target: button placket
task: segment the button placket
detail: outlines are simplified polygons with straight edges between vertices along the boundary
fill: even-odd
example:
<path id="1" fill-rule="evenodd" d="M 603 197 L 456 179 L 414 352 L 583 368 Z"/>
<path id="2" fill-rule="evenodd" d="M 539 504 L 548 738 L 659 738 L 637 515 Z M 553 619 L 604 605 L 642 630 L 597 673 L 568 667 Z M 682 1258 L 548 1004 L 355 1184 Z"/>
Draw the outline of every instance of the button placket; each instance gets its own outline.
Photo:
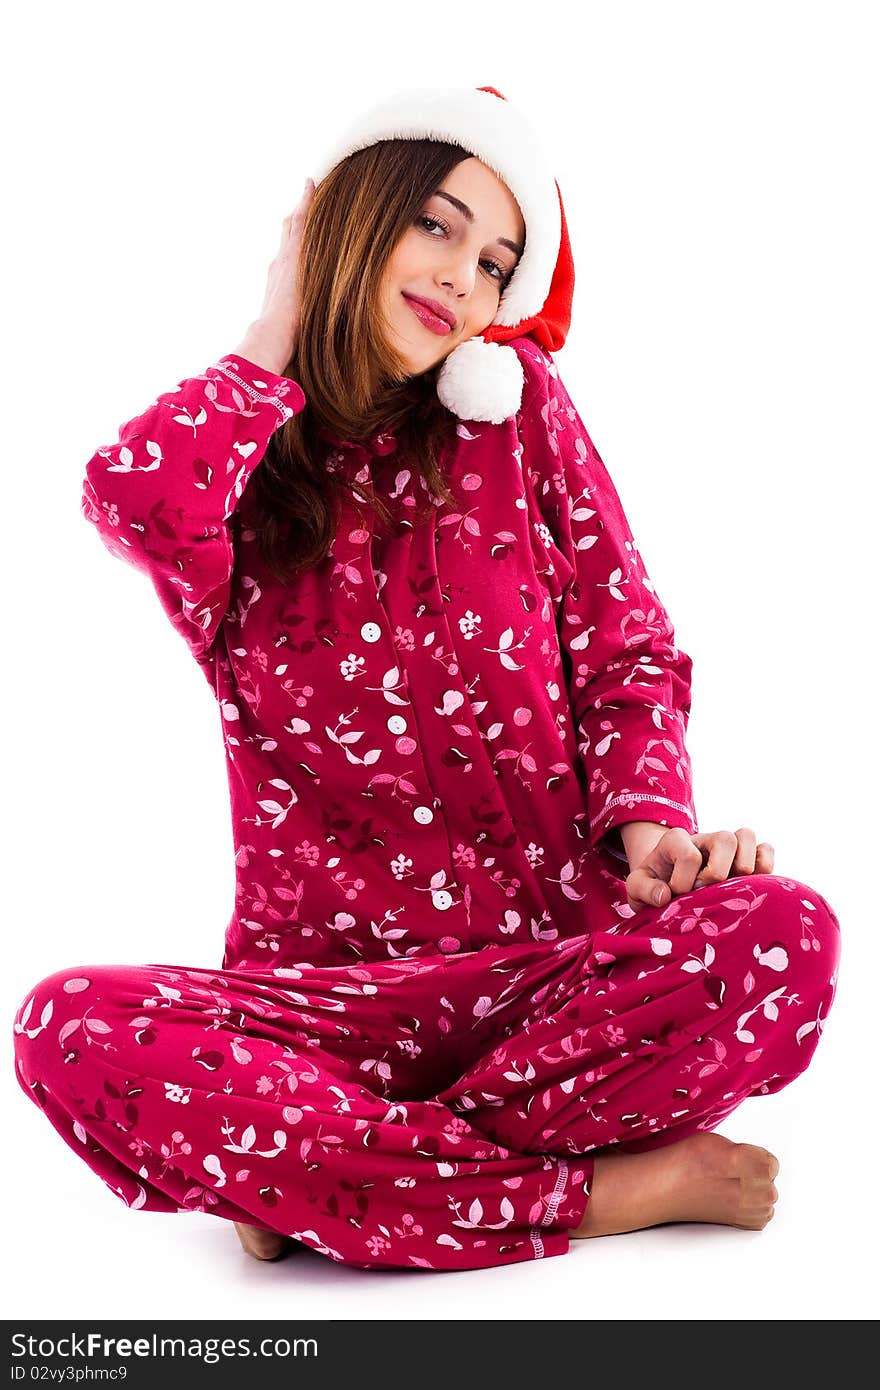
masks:
<path id="1" fill-rule="evenodd" d="M 464 890 L 458 885 L 452 859 L 452 849 L 444 822 L 436 817 L 435 810 L 442 802 L 434 794 L 420 739 L 420 730 L 413 706 L 408 675 L 394 641 L 394 619 L 385 606 L 384 589 L 376 581 L 376 558 L 373 532 L 367 512 L 362 520 L 356 500 L 347 494 L 342 499 L 340 521 L 333 547 L 334 557 L 344 573 L 347 566 L 365 582 L 353 585 L 355 600 L 373 613 L 357 629 L 363 642 L 374 649 L 384 640 L 390 656 L 386 667 L 377 649 L 374 669 L 382 675 L 386 669 L 397 666 L 404 688 L 402 692 L 408 702 L 405 713 L 393 713 L 384 722 L 394 739 L 395 752 L 402 758 L 418 757 L 422 786 L 431 792 L 430 803 L 424 801 L 412 810 L 412 832 L 418 839 L 419 863 L 431 865 L 425 876 L 430 880 L 445 879 L 458 894 L 458 901 L 448 887 L 429 888 L 431 904 L 439 914 L 456 908 L 463 917 L 444 929 L 442 949 L 447 952 L 467 946 L 470 940 L 469 913 Z M 373 487 L 368 457 L 359 447 L 357 459 L 350 457 L 342 464 L 362 486 Z M 430 843 L 422 839 L 424 835 L 431 835 Z M 366 586 L 367 578 L 370 582 L 369 598 Z"/>
<path id="2" fill-rule="evenodd" d="M 479 857 L 491 854 L 500 837 L 512 835 L 518 840 L 518 831 L 507 800 L 499 784 L 500 772 L 493 764 L 491 751 L 486 742 L 470 698 L 466 698 L 454 708 L 456 721 L 469 727 L 472 736 L 461 744 L 464 749 L 471 745 L 474 751 L 470 772 L 483 774 L 479 776 L 470 775 L 468 802 L 480 809 L 484 828 L 474 827 L 474 844 Z M 436 584 L 433 607 L 435 611 L 430 620 L 455 658 L 460 672 L 458 679 L 462 687 L 468 685 L 462 671 L 461 639 L 456 634 L 451 617 L 451 605 L 444 599 L 444 578 L 449 577 L 455 583 L 455 571 L 450 562 L 443 563 L 443 547 L 450 532 L 439 529 L 437 522 L 444 516 L 444 508 L 436 516 L 433 537 L 433 555 Z M 534 903 L 539 915 L 545 895 L 532 863 L 524 853 L 518 858 L 519 903 Z M 464 862 L 459 874 L 464 886 L 485 893 L 484 880 L 485 867 L 475 864 L 472 869 Z M 429 747 L 441 746 L 445 735 L 445 726 L 440 739 L 430 742 Z M 445 696 L 439 694 L 435 702 L 438 708 L 445 704 Z"/>
<path id="3" fill-rule="evenodd" d="M 413 808 L 412 817 L 416 825 L 426 828 L 433 826 L 445 863 L 442 871 L 432 875 L 431 904 L 441 914 L 457 909 L 437 943 L 442 952 L 449 954 L 472 947 L 470 890 L 460 883 L 453 859 L 453 848 L 445 818 L 436 816 L 436 811 L 442 804 L 440 797 L 434 796 L 430 804 L 421 804 Z M 424 786 L 432 788 L 433 781 L 424 752 L 426 740 L 433 736 L 430 708 L 422 718 L 412 697 L 410 676 L 403 672 L 411 712 L 408 723 L 414 735 L 413 748 L 419 750 Z M 399 618 L 387 608 L 386 599 L 379 595 L 390 632 L 397 621 L 405 629 L 413 625 L 413 614 L 407 606 L 410 590 L 397 572 L 398 583 L 390 587 L 387 601 L 392 603 L 399 597 L 402 605 Z M 436 516 L 422 530 L 409 532 L 410 548 L 406 572 L 412 578 L 414 565 L 417 561 L 419 547 L 425 547 L 433 556 L 434 540 L 427 532 L 436 526 Z M 417 642 L 412 663 L 416 666 L 424 653 Z M 413 674 L 417 680 L 421 673 L 416 669 Z"/>

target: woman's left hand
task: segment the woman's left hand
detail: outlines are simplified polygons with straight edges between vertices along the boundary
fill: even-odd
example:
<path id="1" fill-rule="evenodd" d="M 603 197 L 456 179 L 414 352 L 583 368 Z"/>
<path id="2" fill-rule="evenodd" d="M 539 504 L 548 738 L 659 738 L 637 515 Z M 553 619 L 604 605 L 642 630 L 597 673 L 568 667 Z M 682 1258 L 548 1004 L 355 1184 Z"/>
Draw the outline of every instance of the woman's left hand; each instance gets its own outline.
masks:
<path id="1" fill-rule="evenodd" d="M 736 831 L 697 832 L 692 834 L 682 828 L 674 827 L 666 830 L 649 854 L 631 870 L 625 881 L 629 907 L 636 912 L 645 906 L 664 907 L 676 896 L 734 876 L 773 872 L 774 847 L 765 841 L 757 845 L 754 831 L 746 826 Z"/>

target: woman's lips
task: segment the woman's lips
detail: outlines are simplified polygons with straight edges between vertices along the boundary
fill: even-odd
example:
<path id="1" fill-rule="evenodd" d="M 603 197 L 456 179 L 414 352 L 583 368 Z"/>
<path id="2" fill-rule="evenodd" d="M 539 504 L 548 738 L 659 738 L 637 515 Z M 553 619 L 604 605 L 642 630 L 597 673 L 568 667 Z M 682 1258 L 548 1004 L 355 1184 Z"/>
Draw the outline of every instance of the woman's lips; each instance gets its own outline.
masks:
<path id="1" fill-rule="evenodd" d="M 450 324 L 435 314 L 424 305 L 402 292 L 404 299 L 417 317 L 424 326 L 434 333 L 441 336 L 448 335 L 451 331 Z"/>

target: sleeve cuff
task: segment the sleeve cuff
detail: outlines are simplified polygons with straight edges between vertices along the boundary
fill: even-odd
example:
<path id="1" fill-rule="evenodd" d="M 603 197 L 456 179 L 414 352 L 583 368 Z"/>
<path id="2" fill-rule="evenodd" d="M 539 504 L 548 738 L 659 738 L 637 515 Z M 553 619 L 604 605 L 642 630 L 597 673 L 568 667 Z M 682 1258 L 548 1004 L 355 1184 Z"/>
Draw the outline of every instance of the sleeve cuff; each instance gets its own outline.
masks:
<path id="1" fill-rule="evenodd" d="M 214 369 L 219 371 L 235 383 L 255 403 L 272 405 L 278 410 L 281 424 L 304 409 L 306 399 L 302 387 L 292 379 L 272 372 L 251 362 L 239 354 L 232 354 L 212 364 Z"/>
<path id="2" fill-rule="evenodd" d="M 590 819 L 590 842 L 595 849 L 609 831 L 623 823 L 635 820 L 649 821 L 669 827 L 680 827 L 694 834 L 699 828 L 693 807 L 652 793 L 622 792 L 608 800 L 600 813 Z M 626 859 L 622 846 L 622 839 L 619 832 L 610 836 L 602 847 L 617 858 Z"/>

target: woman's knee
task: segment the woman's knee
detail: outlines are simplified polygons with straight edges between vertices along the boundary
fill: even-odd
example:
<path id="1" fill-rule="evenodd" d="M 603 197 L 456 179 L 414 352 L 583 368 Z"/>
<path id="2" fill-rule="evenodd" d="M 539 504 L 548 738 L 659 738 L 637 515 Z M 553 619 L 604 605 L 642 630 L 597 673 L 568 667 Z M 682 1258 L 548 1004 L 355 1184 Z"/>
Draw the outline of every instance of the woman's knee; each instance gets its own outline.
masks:
<path id="1" fill-rule="evenodd" d="M 809 1008 L 823 1000 L 827 1006 L 829 984 L 835 982 L 840 949 L 840 927 L 836 915 L 822 895 L 800 880 L 769 874 L 742 875 L 693 893 L 688 915 L 689 940 L 705 936 L 703 964 L 711 974 L 725 980 L 725 1000 L 729 1005 L 736 994 L 751 1002 L 756 989 L 765 994 L 784 986 L 786 991 Z M 696 951 L 694 968 L 698 967 L 701 957 Z"/>
<path id="2" fill-rule="evenodd" d="M 805 984 L 811 980 L 823 986 L 836 971 L 840 949 L 840 925 L 836 915 L 823 895 L 806 883 L 786 876 L 768 875 L 752 875 L 749 880 L 763 899 L 754 915 L 754 936 L 753 953 L 757 962 L 801 978 Z"/>
<path id="3" fill-rule="evenodd" d="M 85 1030 L 97 1041 L 108 1026 L 101 1017 L 121 987 L 120 967 L 90 964 L 62 968 L 41 979 L 26 992 L 14 1014 L 13 1031 L 16 1068 L 29 1082 L 38 1076 L 42 1079 L 64 1061 L 75 1046 L 75 1035 Z"/>

